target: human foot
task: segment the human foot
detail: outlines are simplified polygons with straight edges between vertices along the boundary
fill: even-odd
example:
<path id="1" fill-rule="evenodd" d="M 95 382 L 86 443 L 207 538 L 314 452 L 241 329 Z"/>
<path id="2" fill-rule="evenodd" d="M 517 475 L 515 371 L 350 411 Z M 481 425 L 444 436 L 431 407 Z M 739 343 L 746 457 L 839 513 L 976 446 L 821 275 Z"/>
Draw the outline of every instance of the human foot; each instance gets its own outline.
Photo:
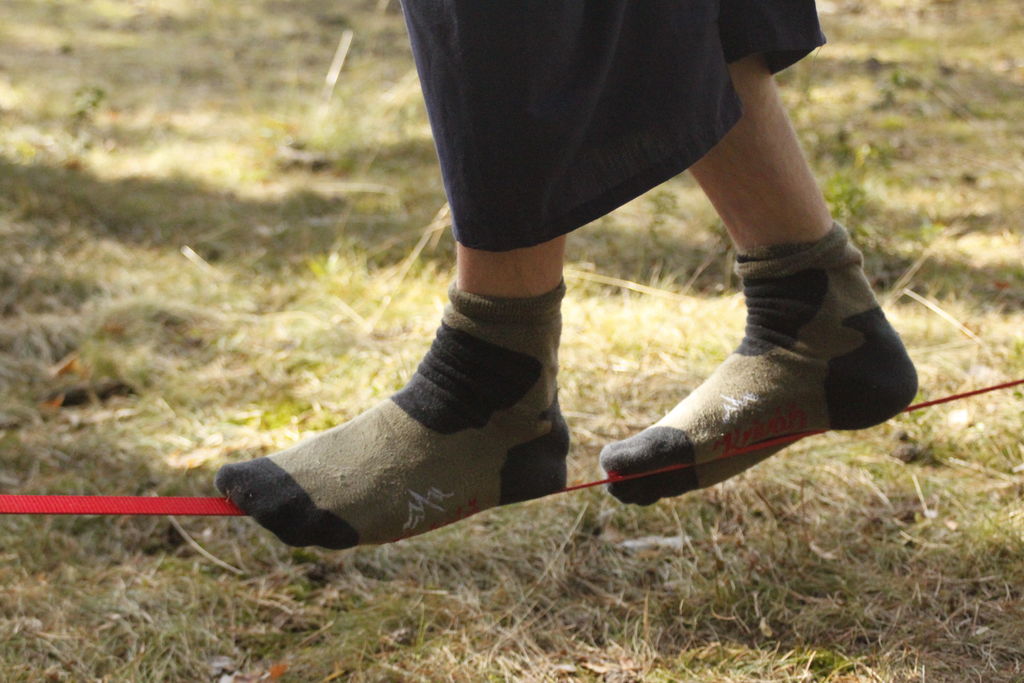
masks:
<path id="1" fill-rule="evenodd" d="M 224 466 L 216 476 L 217 488 L 287 544 L 340 548 L 391 541 L 422 533 L 491 507 L 547 495 L 565 486 L 568 431 L 558 407 L 556 395 L 557 352 L 560 330 L 560 303 L 565 291 L 563 285 L 546 294 L 528 299 L 481 297 L 451 288 L 451 301 L 432 346 L 409 383 L 395 395 L 356 418 L 276 455 Z"/>
<path id="2" fill-rule="evenodd" d="M 885 318 L 863 274 L 861 253 L 849 243 L 845 229 L 836 224 L 824 238 L 814 243 L 772 246 L 739 255 L 736 268 L 743 281 L 748 312 L 745 336 L 741 344 L 708 379 L 655 425 L 628 439 L 604 447 L 600 463 L 608 473 L 628 475 L 680 464 L 695 465 L 676 471 L 610 484 L 609 491 L 624 502 L 644 505 L 725 480 L 781 450 L 782 444 L 723 459 L 723 454 L 777 437 L 824 429 L 860 429 L 879 424 L 901 411 L 911 401 L 917 390 L 917 375 L 900 339 Z"/>

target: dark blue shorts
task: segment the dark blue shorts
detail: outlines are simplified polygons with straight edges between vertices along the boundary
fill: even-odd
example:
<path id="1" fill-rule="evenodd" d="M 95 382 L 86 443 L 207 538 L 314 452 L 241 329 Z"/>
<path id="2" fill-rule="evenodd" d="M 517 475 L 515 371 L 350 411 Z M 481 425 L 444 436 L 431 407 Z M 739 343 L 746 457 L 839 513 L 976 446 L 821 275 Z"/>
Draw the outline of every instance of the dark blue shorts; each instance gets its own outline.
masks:
<path id="1" fill-rule="evenodd" d="M 464 246 L 496 252 L 534 245 L 566 233 L 601 216 L 689 167 L 709 150 L 738 120 L 741 110 L 725 65 L 753 53 L 764 53 L 772 72 L 784 69 L 824 43 L 813 0 L 404 0 L 404 10 L 454 221 L 455 238 Z"/>

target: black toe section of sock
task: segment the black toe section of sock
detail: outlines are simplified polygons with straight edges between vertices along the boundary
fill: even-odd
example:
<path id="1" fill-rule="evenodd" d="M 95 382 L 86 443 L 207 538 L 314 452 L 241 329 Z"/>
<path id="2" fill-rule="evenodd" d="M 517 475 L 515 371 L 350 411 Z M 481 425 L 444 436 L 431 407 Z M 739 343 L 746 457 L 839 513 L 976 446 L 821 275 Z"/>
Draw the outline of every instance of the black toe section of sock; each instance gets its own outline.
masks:
<path id="1" fill-rule="evenodd" d="M 503 505 L 543 497 L 564 488 L 566 481 L 566 458 L 569 448 L 569 430 L 560 412 L 557 401 L 541 415 L 541 419 L 552 421 L 552 429 L 545 435 L 512 448 L 508 452 L 501 473 L 501 488 L 499 505 Z"/>
<path id="2" fill-rule="evenodd" d="M 891 327 L 880 308 L 875 308 L 843 320 L 843 325 L 856 330 L 864 336 L 864 343 L 853 351 L 829 361 L 825 387 L 830 423 L 833 429 L 861 429 L 877 425 L 898 413 L 913 400 L 918 387 L 916 370 L 895 330 Z"/>
<path id="3" fill-rule="evenodd" d="M 699 488 L 694 462 L 695 452 L 692 441 L 684 431 L 666 426 L 654 426 L 626 440 L 606 446 L 600 457 L 602 466 L 607 472 L 626 475 L 655 470 L 674 465 L 686 464 L 691 466 L 678 470 L 610 484 L 608 488 L 609 492 L 622 502 L 648 506 L 662 498 L 675 496 Z"/>
<path id="4" fill-rule="evenodd" d="M 303 488 L 283 469 L 267 458 L 259 458 L 248 462 L 226 465 L 219 470 L 215 479 L 216 487 L 236 505 L 289 545 L 298 546 L 316 545 L 332 549 L 348 548 L 359 544 L 359 535 L 352 526 L 331 512 L 317 507 Z"/>

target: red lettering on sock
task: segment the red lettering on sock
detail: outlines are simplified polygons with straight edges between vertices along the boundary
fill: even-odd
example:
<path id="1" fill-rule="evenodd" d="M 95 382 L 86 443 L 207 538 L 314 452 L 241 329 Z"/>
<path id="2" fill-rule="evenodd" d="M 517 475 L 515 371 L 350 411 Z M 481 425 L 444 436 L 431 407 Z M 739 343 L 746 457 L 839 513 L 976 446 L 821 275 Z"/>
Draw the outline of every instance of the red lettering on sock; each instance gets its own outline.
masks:
<path id="1" fill-rule="evenodd" d="M 808 417 L 805 411 L 796 404 L 790 404 L 786 409 L 778 408 L 770 418 L 758 421 L 746 426 L 737 428 L 727 433 L 713 444 L 713 450 L 719 455 L 737 450 L 753 444 L 786 435 L 794 434 L 808 430 Z"/>

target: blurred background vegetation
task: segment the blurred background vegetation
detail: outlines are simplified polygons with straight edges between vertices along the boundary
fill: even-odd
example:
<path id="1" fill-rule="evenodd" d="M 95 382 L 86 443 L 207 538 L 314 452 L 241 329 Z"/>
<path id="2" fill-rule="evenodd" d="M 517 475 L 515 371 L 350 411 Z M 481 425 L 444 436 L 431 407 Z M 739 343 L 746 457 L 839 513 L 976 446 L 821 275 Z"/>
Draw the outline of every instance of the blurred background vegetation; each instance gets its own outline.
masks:
<path id="1" fill-rule="evenodd" d="M 403 385 L 432 339 L 453 265 L 444 194 L 400 12 L 395 1 L 6 0 L 0 26 L 0 493 L 215 495 L 211 475 L 221 463 L 262 455 L 351 418 Z M 1021 392 L 1003 392 L 907 416 L 867 432 L 818 436 L 719 487 L 642 509 L 623 507 L 597 489 L 487 512 L 439 532 L 388 546 L 332 552 L 283 548 L 248 519 L 0 517 L 0 669 L 5 680 L 263 680 L 908 681 L 1021 680 L 1024 676 L 1024 455 Z M 793 118 L 832 207 L 866 252 L 869 274 L 920 369 L 923 400 L 1024 376 L 1024 243 L 1024 19 L 1019 0 L 838 0 L 819 3 L 830 44 L 780 77 Z M 694 183 L 684 174 L 573 235 L 570 241 L 560 397 L 573 433 L 572 479 L 596 479 L 599 447 L 648 425 L 692 389 L 735 347 L 744 323 L 724 230 Z"/>

